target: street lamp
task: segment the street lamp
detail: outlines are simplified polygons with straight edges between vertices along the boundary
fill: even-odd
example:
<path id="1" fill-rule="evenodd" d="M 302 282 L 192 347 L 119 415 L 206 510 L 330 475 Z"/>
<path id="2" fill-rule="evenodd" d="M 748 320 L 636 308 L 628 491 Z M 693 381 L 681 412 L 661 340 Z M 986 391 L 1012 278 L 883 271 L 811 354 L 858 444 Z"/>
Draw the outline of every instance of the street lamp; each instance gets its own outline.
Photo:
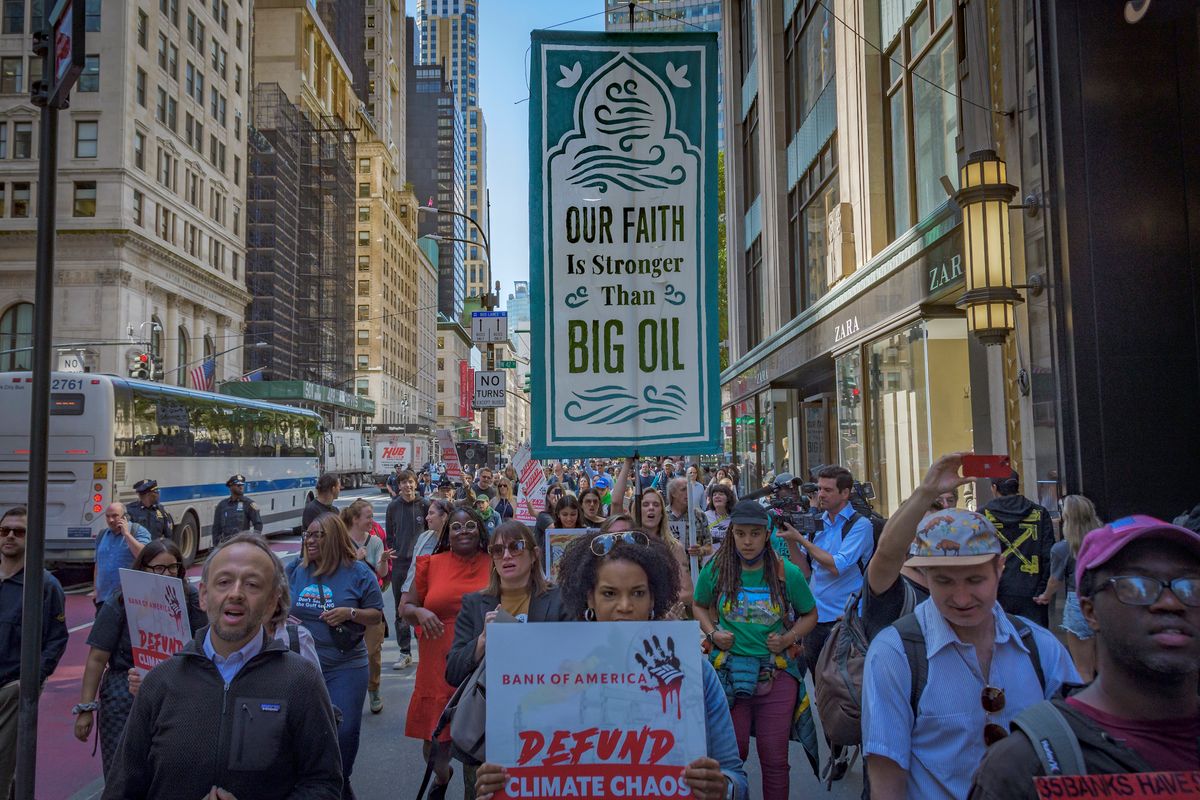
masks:
<path id="1" fill-rule="evenodd" d="M 954 196 L 963 213 L 964 267 L 966 291 L 955 305 L 966 310 L 969 328 L 984 345 L 1003 344 L 1014 325 L 1014 305 L 1024 300 L 1012 285 L 1009 219 L 1009 204 L 1018 189 L 1007 182 L 1006 163 L 992 150 L 983 150 L 972 153 L 960 170 L 961 188 Z"/>

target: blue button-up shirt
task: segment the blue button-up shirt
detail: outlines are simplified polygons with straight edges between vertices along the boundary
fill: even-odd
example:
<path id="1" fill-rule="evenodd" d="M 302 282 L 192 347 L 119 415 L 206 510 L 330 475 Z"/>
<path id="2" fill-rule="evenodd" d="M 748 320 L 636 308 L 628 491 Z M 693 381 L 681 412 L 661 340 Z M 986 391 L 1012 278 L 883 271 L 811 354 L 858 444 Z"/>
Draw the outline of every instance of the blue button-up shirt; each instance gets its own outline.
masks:
<path id="1" fill-rule="evenodd" d="M 255 656 L 263 649 L 263 631 L 261 627 L 253 637 L 244 646 L 227 657 L 223 657 L 216 652 L 212 645 L 212 631 L 210 626 L 202 646 L 207 657 L 214 663 L 226 685 L 230 683 L 239 671 Z"/>
<path id="2" fill-rule="evenodd" d="M 96 551 L 95 560 L 96 571 L 95 586 L 95 603 L 101 604 L 120 588 L 119 570 L 131 568 L 135 558 L 123 536 L 107 528 L 95 540 Z M 129 522 L 130 530 L 135 539 L 144 545 L 151 541 L 151 535 L 146 528 L 134 522 Z"/>
<path id="3" fill-rule="evenodd" d="M 814 560 L 812 564 L 812 576 L 809 583 L 817 604 L 818 622 L 833 622 L 841 616 L 849 596 L 862 588 L 863 574 L 858 562 L 865 564 L 872 554 L 874 541 L 873 528 L 869 519 L 861 517 L 847 529 L 847 523 L 854 514 L 854 509 L 848 504 L 836 515 L 832 516 L 827 512 L 821 517 L 825 528 L 814 536 L 814 544 L 832 554 L 838 573 L 836 574 Z"/>
<path id="4" fill-rule="evenodd" d="M 984 726 L 991 721 L 1007 731 L 1012 720 L 1026 707 L 1056 694 L 1064 682 L 1079 682 L 1079 677 L 1066 649 L 1048 630 L 1030 623 L 1046 683 L 1043 690 L 1032 664 L 1030 652 L 998 603 L 994 607 L 995 637 L 989 677 L 983 677 L 974 646 L 961 641 L 930 599 L 914 610 L 925 637 L 928 666 L 927 683 L 918 705 L 918 719 L 914 721 L 910 698 L 911 672 L 898 631 L 893 626 L 882 631 L 872 642 L 865 665 L 862 701 L 863 753 L 888 758 L 908 772 L 907 797 L 925 800 L 956 800 L 967 796 L 972 776 L 985 754 Z M 981 696 L 984 685 L 1004 689 L 1005 705 L 1000 712 L 989 715 L 982 709 Z"/>

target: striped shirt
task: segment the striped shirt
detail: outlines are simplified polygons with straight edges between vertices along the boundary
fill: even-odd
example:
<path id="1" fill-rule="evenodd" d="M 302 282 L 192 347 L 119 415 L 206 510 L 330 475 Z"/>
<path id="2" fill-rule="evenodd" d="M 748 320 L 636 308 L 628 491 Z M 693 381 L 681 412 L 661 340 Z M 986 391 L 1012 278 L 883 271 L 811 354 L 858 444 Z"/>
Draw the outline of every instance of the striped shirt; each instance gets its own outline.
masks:
<path id="1" fill-rule="evenodd" d="M 973 646 L 960 641 L 932 601 L 927 599 L 914 610 L 925 636 L 929 676 L 918 706 L 919 719 L 914 722 L 910 700 L 911 673 L 898 631 L 891 627 L 882 631 L 870 645 L 865 666 L 863 692 L 863 753 L 888 758 L 908 772 L 907 797 L 913 800 L 956 800 L 967 796 L 972 776 L 986 752 L 983 734 L 985 724 L 992 721 L 1007 730 L 1012 720 L 1026 707 L 1055 695 L 1064 682 L 1081 681 L 1065 647 L 1049 631 L 1030 622 L 1046 682 L 1044 690 L 1038 682 L 1029 651 L 997 602 L 994 607 L 995 643 L 988 681 L 984 680 Z M 986 684 L 1005 690 L 1004 710 L 989 716 L 982 709 L 981 694 Z"/>

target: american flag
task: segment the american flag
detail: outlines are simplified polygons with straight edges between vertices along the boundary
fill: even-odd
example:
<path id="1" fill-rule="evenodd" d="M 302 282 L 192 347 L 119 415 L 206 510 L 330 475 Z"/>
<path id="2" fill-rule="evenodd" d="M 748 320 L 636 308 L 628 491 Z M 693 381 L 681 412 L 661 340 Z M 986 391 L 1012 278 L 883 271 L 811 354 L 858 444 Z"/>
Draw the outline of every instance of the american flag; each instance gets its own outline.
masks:
<path id="1" fill-rule="evenodd" d="M 210 358 L 206 360 L 200 365 L 192 369 L 190 373 L 193 388 L 204 391 L 211 391 L 213 388 L 213 381 L 215 370 L 215 359 Z"/>
<path id="2" fill-rule="evenodd" d="M 243 382 L 258 381 L 262 380 L 262 369 L 261 367 L 248 373 L 242 375 L 236 380 Z"/>

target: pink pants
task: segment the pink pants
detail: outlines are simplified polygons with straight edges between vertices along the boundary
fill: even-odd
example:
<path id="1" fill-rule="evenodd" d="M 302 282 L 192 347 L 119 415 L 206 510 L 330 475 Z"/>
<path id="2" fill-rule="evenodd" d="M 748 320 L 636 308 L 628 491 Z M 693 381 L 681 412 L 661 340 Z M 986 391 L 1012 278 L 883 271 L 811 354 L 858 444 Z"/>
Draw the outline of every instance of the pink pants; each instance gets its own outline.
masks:
<path id="1" fill-rule="evenodd" d="M 771 691 L 764 695 L 737 699 L 730 709 L 740 757 L 744 762 L 748 755 L 750 732 L 752 720 L 755 728 L 756 747 L 762 774 L 762 795 L 765 800 L 787 800 L 789 793 L 789 766 L 788 755 L 790 727 L 798 689 L 797 681 L 787 672 L 777 671 Z"/>

